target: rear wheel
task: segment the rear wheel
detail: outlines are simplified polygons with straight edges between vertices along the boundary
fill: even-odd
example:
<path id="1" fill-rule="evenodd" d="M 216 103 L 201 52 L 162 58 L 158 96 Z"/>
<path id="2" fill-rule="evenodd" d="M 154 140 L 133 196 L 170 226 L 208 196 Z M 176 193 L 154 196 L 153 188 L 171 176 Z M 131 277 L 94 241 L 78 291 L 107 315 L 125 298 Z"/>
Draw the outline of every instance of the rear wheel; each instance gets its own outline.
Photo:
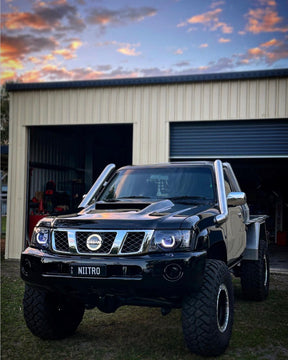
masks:
<path id="1" fill-rule="evenodd" d="M 182 323 L 184 336 L 187 346 L 191 352 L 204 356 L 217 356 L 223 353 L 228 346 L 231 337 L 233 322 L 234 304 L 233 287 L 230 273 L 226 265 L 222 261 L 214 260 L 207 260 L 202 287 L 198 293 L 189 295 L 184 298 L 182 312 Z"/>
<path id="2" fill-rule="evenodd" d="M 269 291 L 270 272 L 269 257 L 268 248 L 267 244 L 264 240 L 260 240 L 259 245 L 258 256 L 258 260 L 246 260 L 242 261 L 241 268 L 241 281 L 242 291 L 244 298 L 248 300 L 252 300 L 261 301 L 266 299 L 268 295 Z"/>
<path id="3" fill-rule="evenodd" d="M 26 285 L 23 302 L 24 316 L 27 326 L 34 335 L 44 339 L 61 339 L 70 336 L 75 332 L 83 317 L 85 309 L 83 304 L 76 301 L 77 300 L 61 297 L 56 293 L 48 292 L 44 290 L 36 288 Z"/>

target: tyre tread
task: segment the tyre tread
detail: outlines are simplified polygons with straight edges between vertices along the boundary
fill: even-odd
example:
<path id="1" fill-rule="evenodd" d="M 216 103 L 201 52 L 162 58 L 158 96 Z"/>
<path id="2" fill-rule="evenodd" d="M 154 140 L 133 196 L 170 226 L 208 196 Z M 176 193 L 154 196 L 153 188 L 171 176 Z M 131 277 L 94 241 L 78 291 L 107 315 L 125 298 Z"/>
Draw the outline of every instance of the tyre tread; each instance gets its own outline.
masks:
<path id="1" fill-rule="evenodd" d="M 185 336 L 186 343 L 191 352 L 204 356 L 217 356 L 224 352 L 228 345 L 231 336 L 233 320 L 233 290 L 231 276 L 227 267 L 222 261 L 214 260 L 208 260 L 206 265 L 203 283 L 200 291 L 187 298 L 183 305 L 182 319 L 184 338 Z M 221 282 L 221 279 L 226 279 L 228 286 L 228 291 L 230 298 L 231 305 L 231 310 L 229 323 L 229 327 L 226 334 L 221 334 L 219 342 L 219 331 L 217 327 L 211 325 L 211 318 L 213 322 L 214 310 L 216 305 L 215 298 L 216 291 L 218 292 L 218 286 L 216 290 L 215 284 Z M 215 293 L 211 298 L 211 292 Z"/>
<path id="2" fill-rule="evenodd" d="M 55 309 L 56 304 L 54 301 L 53 294 L 50 294 L 44 290 L 36 288 L 26 285 L 23 301 L 24 317 L 28 328 L 34 335 L 43 339 L 61 339 L 71 335 L 75 332 L 83 317 L 84 311 L 84 306 L 81 304 L 73 303 L 64 310 L 57 312 Z"/>

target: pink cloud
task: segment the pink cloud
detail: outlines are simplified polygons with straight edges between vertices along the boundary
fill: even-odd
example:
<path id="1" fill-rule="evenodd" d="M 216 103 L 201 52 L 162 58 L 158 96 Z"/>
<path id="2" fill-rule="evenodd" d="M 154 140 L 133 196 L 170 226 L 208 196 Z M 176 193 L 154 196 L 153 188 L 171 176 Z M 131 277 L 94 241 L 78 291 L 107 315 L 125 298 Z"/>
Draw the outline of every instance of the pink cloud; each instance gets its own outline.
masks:
<path id="1" fill-rule="evenodd" d="M 276 1 L 272 0 L 258 0 L 259 4 L 263 6 L 275 6 L 277 5 Z"/>
<path id="2" fill-rule="evenodd" d="M 1 49 L 2 55 L 6 57 L 16 59 L 22 59 L 26 56 L 32 53 L 40 52 L 43 50 L 54 50 L 58 45 L 57 41 L 53 38 L 50 38 L 45 36 L 37 37 L 30 35 L 25 35 L 11 36 L 3 34 L 1 38 Z"/>
<path id="3" fill-rule="evenodd" d="M 116 50 L 123 55 L 132 56 L 137 56 L 141 55 L 141 54 L 140 50 L 139 52 L 136 51 L 136 47 L 140 46 L 140 44 L 123 44 L 125 45 Z"/>
<path id="4" fill-rule="evenodd" d="M 184 53 L 184 49 L 180 48 L 178 48 L 175 52 L 174 50 L 174 54 L 177 55 L 182 55 Z"/>
<path id="5" fill-rule="evenodd" d="M 99 78 L 102 74 L 102 72 L 96 71 L 88 67 L 88 68 L 75 69 L 69 70 L 65 67 L 59 67 L 55 65 L 46 65 L 36 70 L 29 71 L 18 77 L 17 80 L 23 82 L 40 82 L 45 81 L 68 80 L 86 80 L 95 79 Z"/>
<path id="6" fill-rule="evenodd" d="M 280 60 L 288 58 L 288 45 L 286 42 L 274 39 L 261 44 L 257 47 L 249 49 L 246 53 L 239 57 L 240 61 L 247 64 L 253 62 L 257 61 L 261 61 L 269 65 L 269 66 Z"/>
<path id="7" fill-rule="evenodd" d="M 53 52 L 55 55 L 59 55 L 63 56 L 64 59 L 69 60 L 76 57 L 76 56 L 73 52 L 68 49 L 58 49 Z"/>
<path id="8" fill-rule="evenodd" d="M 279 16 L 276 10 L 267 6 L 266 8 L 259 8 L 252 10 L 251 8 L 246 16 L 248 19 L 248 23 L 245 30 L 254 34 L 257 34 L 265 32 L 288 32 L 288 25 L 281 26 L 282 21 L 283 23 L 283 18 Z"/>
<path id="9" fill-rule="evenodd" d="M 177 27 L 181 27 L 186 26 L 190 24 L 200 24 L 202 25 L 209 30 L 212 31 L 220 30 L 223 33 L 232 33 L 233 31 L 233 27 L 224 22 L 220 21 L 219 17 L 223 10 L 219 8 L 216 8 L 216 9 L 200 14 L 192 16 L 184 23 L 183 22 L 177 25 Z"/>
<path id="10" fill-rule="evenodd" d="M 27 27 L 38 30 L 49 30 L 50 28 L 50 24 L 49 24 L 42 18 L 35 14 L 26 12 L 20 12 L 18 13 L 10 13 L 4 14 L 1 16 L 2 20 L 2 26 L 0 27 L 4 27 L 9 30 L 23 29 Z"/>
<path id="11" fill-rule="evenodd" d="M 225 4 L 225 1 L 219 0 L 221 1 L 212 2 L 210 6 L 211 9 L 216 8 L 220 6 Z"/>
<path id="12" fill-rule="evenodd" d="M 267 47 L 278 46 L 282 44 L 282 42 L 278 40 L 277 40 L 275 38 L 273 39 L 261 44 L 260 46 L 262 47 L 269 48 Z"/>
<path id="13" fill-rule="evenodd" d="M 54 50 L 53 54 L 55 55 L 59 55 L 63 56 L 64 59 L 69 60 L 77 57 L 75 53 L 77 49 L 81 46 L 82 46 L 82 42 L 80 40 L 76 40 L 76 39 L 71 41 L 67 48 L 58 49 Z"/>
<path id="14" fill-rule="evenodd" d="M 258 47 L 254 47 L 256 48 L 252 48 L 248 50 L 248 54 L 254 57 L 258 57 L 264 55 L 265 52 L 261 49 Z"/>
<path id="15" fill-rule="evenodd" d="M 129 56 L 137 56 L 141 55 L 141 52 L 137 52 L 136 49 L 136 48 L 140 46 L 140 43 L 135 43 L 135 44 L 120 42 L 113 40 L 112 41 L 100 42 L 96 45 L 101 46 L 110 46 L 110 45 L 118 47 L 116 51 L 124 55 Z"/>
<path id="16" fill-rule="evenodd" d="M 149 7 L 131 8 L 129 7 L 115 10 L 104 8 L 98 8 L 93 9 L 87 19 L 88 23 L 94 25 L 98 25 L 101 27 L 108 25 L 121 25 L 125 24 L 129 22 L 136 22 L 143 21 L 146 17 L 150 17 L 155 16 L 157 12 L 155 8 Z"/>
<path id="17" fill-rule="evenodd" d="M 22 12 L 16 11 L 9 13 L 3 13 L 1 16 L 1 20 L 2 26 L 9 30 L 21 30 L 27 28 L 39 31 L 50 31 L 54 30 L 63 31 L 67 31 L 71 30 L 78 31 L 82 31 L 86 26 L 83 20 L 79 16 L 76 8 L 65 1 L 61 0 L 62 1 L 55 1 L 50 3 L 38 2 L 35 3 L 32 12 Z"/>
<path id="18" fill-rule="evenodd" d="M 217 41 L 220 43 L 227 43 L 231 41 L 231 39 L 223 38 L 221 38 Z"/>
<path id="19" fill-rule="evenodd" d="M 222 12 L 222 9 L 219 8 L 212 11 L 208 11 L 208 12 L 202 14 L 196 15 L 188 19 L 188 23 L 192 24 L 199 23 L 204 24 L 208 23 L 217 22 L 218 20 L 218 14 Z"/>

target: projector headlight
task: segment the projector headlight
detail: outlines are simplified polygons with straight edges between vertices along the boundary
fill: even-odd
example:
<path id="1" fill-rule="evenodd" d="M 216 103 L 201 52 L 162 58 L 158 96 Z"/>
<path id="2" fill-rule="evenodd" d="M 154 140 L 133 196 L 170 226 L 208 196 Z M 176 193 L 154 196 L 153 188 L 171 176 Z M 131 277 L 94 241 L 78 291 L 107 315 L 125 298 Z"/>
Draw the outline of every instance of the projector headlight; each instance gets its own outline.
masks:
<path id="1" fill-rule="evenodd" d="M 171 231 L 161 230 L 156 230 L 154 233 L 151 244 L 150 249 L 152 251 L 156 251 L 160 249 L 164 251 L 172 251 L 178 248 L 183 250 L 189 248 L 190 243 L 191 233 L 189 230 L 175 230 Z"/>
<path id="2" fill-rule="evenodd" d="M 50 235 L 49 229 L 40 227 L 36 227 L 33 232 L 31 241 L 31 245 L 36 247 L 39 248 L 44 248 L 44 249 L 49 247 Z"/>

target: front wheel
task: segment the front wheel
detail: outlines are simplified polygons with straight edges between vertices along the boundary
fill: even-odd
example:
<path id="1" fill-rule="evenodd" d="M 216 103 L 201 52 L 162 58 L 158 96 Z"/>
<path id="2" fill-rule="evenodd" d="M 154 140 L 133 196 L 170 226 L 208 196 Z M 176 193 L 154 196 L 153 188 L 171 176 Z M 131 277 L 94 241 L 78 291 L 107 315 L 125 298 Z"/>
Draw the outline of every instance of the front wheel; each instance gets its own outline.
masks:
<path id="1" fill-rule="evenodd" d="M 234 308 L 234 301 L 232 279 L 229 271 L 226 265 L 222 261 L 214 260 L 207 260 L 206 264 L 204 277 L 202 287 L 198 293 L 188 295 L 183 299 L 182 316 L 182 323 L 184 336 L 187 346 L 191 352 L 203 356 L 217 356 L 223 353 L 228 347 L 232 332 Z"/>
<path id="2" fill-rule="evenodd" d="M 44 290 L 36 288 L 26 285 L 23 302 L 24 317 L 28 328 L 34 335 L 44 339 L 61 339 L 70 336 L 75 332 L 83 317 L 85 309 L 83 304 L 73 299 L 61 297 L 56 293 L 48 292 Z"/>

